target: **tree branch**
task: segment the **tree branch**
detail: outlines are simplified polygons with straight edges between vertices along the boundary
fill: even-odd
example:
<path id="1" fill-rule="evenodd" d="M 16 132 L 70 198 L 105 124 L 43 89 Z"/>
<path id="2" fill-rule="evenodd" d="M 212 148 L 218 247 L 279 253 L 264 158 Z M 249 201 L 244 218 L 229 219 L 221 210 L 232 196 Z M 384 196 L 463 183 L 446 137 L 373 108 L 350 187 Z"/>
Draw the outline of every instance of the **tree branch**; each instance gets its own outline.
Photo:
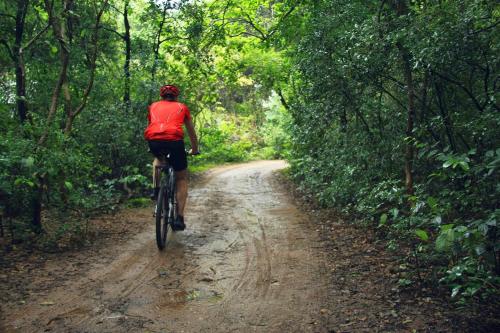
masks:
<path id="1" fill-rule="evenodd" d="M 16 17 L 10 14 L 2 13 L 0 13 L 0 16 L 2 16 L 10 18 L 14 20 L 16 20 Z"/>
<path id="2" fill-rule="evenodd" d="M 278 31 L 279 27 L 286 18 L 296 9 L 298 5 L 300 5 L 302 1 L 299 1 L 288 10 L 279 20 L 274 27 L 271 28 L 266 38 L 267 39 L 273 36 L 276 31 Z"/>
<path id="3" fill-rule="evenodd" d="M 473 35 L 488 31 L 489 30 L 494 28 L 500 24 L 500 20 L 487 27 L 473 31 L 470 35 Z"/>
<path id="4" fill-rule="evenodd" d="M 22 52 L 26 49 L 28 48 L 39 38 L 47 31 L 50 26 L 50 23 L 49 23 L 29 41 L 26 45 L 22 47 L 20 51 Z"/>
<path id="5" fill-rule="evenodd" d="M 252 33 L 252 36 L 254 36 L 262 40 L 264 40 L 267 38 L 265 33 L 263 32 L 261 28 L 260 28 L 254 23 L 252 19 L 248 13 L 244 13 L 244 14 L 246 17 L 246 19 L 238 19 L 237 21 L 243 22 L 249 24 L 254 30 L 260 34 L 260 36 L 254 35 Z M 243 10 L 240 6 L 239 9 L 243 11 Z"/>
<path id="6" fill-rule="evenodd" d="M 473 102 L 473 103 L 480 112 L 484 111 L 484 108 L 479 102 L 470 90 L 466 87 L 460 82 L 454 79 L 448 77 L 443 74 L 440 73 L 433 70 L 432 69 L 432 73 L 436 74 L 438 76 L 446 81 L 447 81 L 456 85 L 464 91 L 470 98 Z"/>
<path id="7" fill-rule="evenodd" d="M 102 28 L 104 30 L 112 32 L 118 35 L 121 39 L 125 39 L 125 38 L 124 34 L 122 34 L 119 32 L 113 29 L 109 28 L 105 26 L 101 26 L 98 28 Z"/>
<path id="8" fill-rule="evenodd" d="M 379 88 L 383 91 L 382 92 L 386 94 L 393 99 L 396 103 L 398 105 L 404 110 L 406 110 L 406 106 L 396 97 L 381 84 L 378 84 Z"/>
<path id="9" fill-rule="evenodd" d="M 121 15 L 123 16 L 124 14 L 124 12 L 123 12 L 113 4 L 111 3 L 108 5 L 115 10 Z"/>
<path id="10" fill-rule="evenodd" d="M 184 37 L 177 35 L 172 35 L 167 38 L 163 39 L 159 41 L 159 45 L 163 44 L 163 43 L 173 39 L 175 40 L 178 39 L 185 40 L 189 40 L 189 37 Z"/>
<path id="11" fill-rule="evenodd" d="M 102 7 L 98 13 L 96 17 L 96 21 L 94 31 L 94 41 L 93 46 L 94 48 L 91 60 L 90 76 L 88 84 L 85 90 L 83 95 L 81 104 L 77 108 L 72 114 L 72 118 L 75 118 L 78 114 L 82 112 L 86 105 L 88 100 L 88 97 L 92 89 L 95 75 L 96 63 L 98 52 L 98 40 L 99 24 L 104 11 L 108 3 L 108 0 L 105 0 Z M 64 131 L 68 133 L 71 129 L 71 126 L 69 129 L 67 127 Z"/>

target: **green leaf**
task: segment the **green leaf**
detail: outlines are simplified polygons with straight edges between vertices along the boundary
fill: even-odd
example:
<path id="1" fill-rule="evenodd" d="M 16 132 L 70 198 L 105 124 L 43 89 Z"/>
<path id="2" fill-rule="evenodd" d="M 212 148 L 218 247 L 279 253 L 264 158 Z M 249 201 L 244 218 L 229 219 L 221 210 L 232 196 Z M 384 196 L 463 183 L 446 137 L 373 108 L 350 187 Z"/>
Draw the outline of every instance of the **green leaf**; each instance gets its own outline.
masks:
<path id="1" fill-rule="evenodd" d="M 426 231 L 425 231 L 421 229 L 417 229 L 416 231 L 415 229 L 415 233 L 421 240 L 425 241 L 428 241 L 429 237 Z"/>
<path id="2" fill-rule="evenodd" d="M 33 157 L 29 156 L 31 157 L 23 158 L 22 160 L 22 164 L 23 162 L 24 166 L 29 168 L 33 166 L 34 165 L 34 161 L 35 161 Z"/>
<path id="3" fill-rule="evenodd" d="M 447 250 L 449 246 L 448 245 L 447 238 L 445 234 L 440 234 L 436 239 L 435 244 L 436 250 L 439 252 L 443 252 Z"/>
<path id="4" fill-rule="evenodd" d="M 437 198 L 435 198 L 431 196 L 429 196 L 426 201 L 429 206 L 433 209 L 435 209 L 436 208 L 438 203 L 436 199 Z"/>
<path id="5" fill-rule="evenodd" d="M 497 224 L 497 222 L 495 218 L 491 218 L 493 219 L 490 219 L 485 223 L 489 226 L 496 226 Z"/>
<path id="6" fill-rule="evenodd" d="M 465 171 L 469 171 L 470 168 L 468 163 L 464 161 L 461 161 L 457 164 L 459 164 L 461 168 Z"/>
<path id="7" fill-rule="evenodd" d="M 387 213 L 386 215 L 385 213 L 381 215 L 380 218 L 379 223 L 379 227 L 380 227 L 386 224 L 388 219 Z"/>
<path id="8" fill-rule="evenodd" d="M 464 292 L 464 296 L 465 295 L 470 297 L 475 295 L 481 288 L 481 286 L 479 285 L 471 285 L 473 286 L 468 286 Z"/>
<path id="9" fill-rule="evenodd" d="M 65 181 L 64 184 L 67 189 L 71 191 L 73 188 L 73 184 L 71 182 L 67 181 Z"/>
<path id="10" fill-rule="evenodd" d="M 390 211 L 392 214 L 392 218 L 395 219 L 399 216 L 399 209 L 395 208 L 394 208 Z"/>
<path id="11" fill-rule="evenodd" d="M 405 287 L 409 286 L 414 282 L 408 279 L 402 278 L 398 280 L 398 284 L 401 286 Z"/>
<path id="12" fill-rule="evenodd" d="M 478 244 L 480 245 L 476 245 L 474 249 L 476 254 L 479 256 L 486 252 L 486 249 L 484 244 Z"/>
<path id="13" fill-rule="evenodd" d="M 452 298 L 456 297 L 459 293 L 461 288 L 461 286 L 455 286 L 452 290 L 451 296 Z"/>
<path id="14" fill-rule="evenodd" d="M 437 225 L 441 225 L 442 221 L 442 220 L 441 216 L 437 216 L 432 219 L 432 223 Z"/>
<path id="15" fill-rule="evenodd" d="M 441 228 L 442 231 L 446 231 L 452 229 L 454 226 L 454 224 L 445 224 L 447 225 L 442 225 Z"/>
<path id="16" fill-rule="evenodd" d="M 18 178 L 14 181 L 14 185 L 17 186 L 26 185 L 30 187 L 34 187 L 35 186 L 34 182 L 25 178 Z"/>

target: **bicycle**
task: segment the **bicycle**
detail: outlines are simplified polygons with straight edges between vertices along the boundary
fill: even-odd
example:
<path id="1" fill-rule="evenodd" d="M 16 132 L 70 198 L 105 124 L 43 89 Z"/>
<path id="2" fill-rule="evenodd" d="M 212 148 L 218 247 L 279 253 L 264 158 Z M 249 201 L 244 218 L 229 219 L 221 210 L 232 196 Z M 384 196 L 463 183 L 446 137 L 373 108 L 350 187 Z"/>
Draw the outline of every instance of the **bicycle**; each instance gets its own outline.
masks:
<path id="1" fill-rule="evenodd" d="M 165 247 L 169 230 L 175 231 L 173 227 L 174 222 L 177 217 L 176 181 L 175 176 L 175 172 L 169 161 L 170 153 L 164 153 L 161 160 L 165 162 L 158 166 L 156 166 L 155 173 L 156 186 L 159 181 L 159 190 L 155 208 L 156 240 L 159 250 L 163 250 Z M 186 151 L 187 156 L 194 156 L 199 154 L 193 154 L 189 151 Z"/>
<path id="2" fill-rule="evenodd" d="M 173 232 L 173 225 L 174 221 L 177 217 L 177 204 L 176 195 L 175 172 L 169 161 L 170 154 L 165 154 L 163 158 L 163 162 L 161 166 L 157 166 L 155 171 L 157 182 L 160 176 L 159 184 L 160 183 L 158 195 L 155 210 L 156 234 L 156 240 L 159 250 L 163 250 L 166 244 L 168 232 L 170 228 Z"/>

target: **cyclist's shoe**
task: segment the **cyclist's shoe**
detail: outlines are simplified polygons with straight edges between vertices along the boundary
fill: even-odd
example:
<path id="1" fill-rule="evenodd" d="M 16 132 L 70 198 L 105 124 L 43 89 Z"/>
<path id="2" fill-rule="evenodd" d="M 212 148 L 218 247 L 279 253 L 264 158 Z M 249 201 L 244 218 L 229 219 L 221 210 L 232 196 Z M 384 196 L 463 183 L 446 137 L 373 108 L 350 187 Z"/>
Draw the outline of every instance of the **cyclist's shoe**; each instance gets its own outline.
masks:
<path id="1" fill-rule="evenodd" d="M 172 228 L 175 231 L 180 231 L 184 230 L 186 226 L 185 225 L 183 216 L 179 215 L 178 215 L 176 219 L 174 220 Z"/>
<path id="2" fill-rule="evenodd" d="M 154 188 L 150 195 L 150 199 L 154 201 L 156 201 L 158 197 L 159 189 L 160 188 Z"/>

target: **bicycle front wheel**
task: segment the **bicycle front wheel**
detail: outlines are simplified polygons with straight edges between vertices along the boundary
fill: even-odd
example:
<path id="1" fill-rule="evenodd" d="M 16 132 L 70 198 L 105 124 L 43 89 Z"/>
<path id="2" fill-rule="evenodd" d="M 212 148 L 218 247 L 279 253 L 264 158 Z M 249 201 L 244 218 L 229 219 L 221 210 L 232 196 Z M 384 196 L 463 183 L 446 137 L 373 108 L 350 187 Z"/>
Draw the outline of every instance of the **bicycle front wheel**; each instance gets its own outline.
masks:
<path id="1" fill-rule="evenodd" d="M 156 218 L 156 236 L 157 246 L 159 250 L 163 250 L 165 246 L 168 230 L 168 203 L 167 192 L 165 186 L 161 186 L 158 196 L 156 206 L 155 212 Z"/>

